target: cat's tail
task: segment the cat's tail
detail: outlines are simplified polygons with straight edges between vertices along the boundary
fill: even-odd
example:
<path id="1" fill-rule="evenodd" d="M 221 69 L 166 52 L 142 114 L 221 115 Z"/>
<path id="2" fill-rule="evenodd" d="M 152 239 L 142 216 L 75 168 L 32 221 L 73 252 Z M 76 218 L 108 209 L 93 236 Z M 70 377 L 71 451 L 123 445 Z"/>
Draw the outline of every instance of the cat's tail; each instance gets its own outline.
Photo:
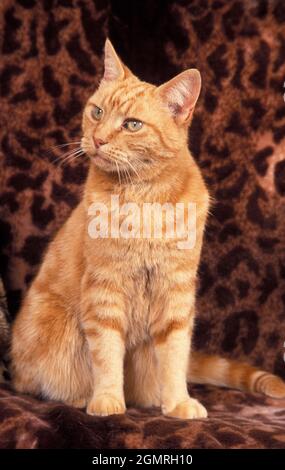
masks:
<path id="1" fill-rule="evenodd" d="M 190 383 L 209 384 L 246 391 L 262 393 L 267 396 L 274 398 L 285 398 L 285 382 L 277 376 L 254 367 L 248 364 L 228 359 L 213 355 L 209 355 L 193 351 L 191 356 L 188 374 L 188 379 Z"/>

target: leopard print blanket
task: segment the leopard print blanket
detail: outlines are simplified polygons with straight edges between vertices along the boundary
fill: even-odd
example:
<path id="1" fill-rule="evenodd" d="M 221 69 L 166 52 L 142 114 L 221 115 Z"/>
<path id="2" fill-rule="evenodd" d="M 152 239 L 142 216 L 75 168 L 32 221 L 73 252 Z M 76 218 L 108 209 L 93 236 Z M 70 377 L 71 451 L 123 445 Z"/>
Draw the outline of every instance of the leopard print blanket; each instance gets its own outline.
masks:
<path id="1" fill-rule="evenodd" d="M 284 349 L 285 299 L 284 289 L 285 281 L 285 105 L 284 101 L 285 57 L 285 3 L 281 0 L 178 0 L 174 1 L 54 0 L 2 0 L 0 5 L 1 45 L 2 58 L 0 72 L 1 118 L 0 196 L 1 272 L 6 287 L 10 314 L 15 317 L 25 292 L 39 266 L 45 246 L 79 200 L 87 168 L 85 159 L 59 166 L 57 160 L 59 153 L 54 146 L 80 139 L 81 110 L 87 98 L 98 84 L 102 71 L 102 49 L 106 35 L 110 37 L 122 58 L 139 77 L 159 84 L 185 68 L 196 67 L 201 71 L 203 87 L 189 136 L 191 150 L 208 184 L 213 200 L 200 269 L 200 286 L 197 301 L 196 348 L 234 358 L 245 359 L 285 377 Z M 0 413 L 0 446 L 5 447 L 47 447 L 51 446 L 110 447 L 285 447 L 285 416 L 281 403 L 237 392 L 195 387 L 193 393 L 208 405 L 210 420 L 190 423 L 162 418 L 156 411 L 130 410 L 126 416 L 99 420 L 59 404 L 39 402 L 35 399 L 16 395 L 6 385 L 1 388 Z"/>
<path id="2" fill-rule="evenodd" d="M 9 317 L 8 313 L 5 293 L 3 283 L 0 277 L 0 383 L 5 382 L 8 378 L 8 370 L 7 372 L 5 357 L 7 360 L 7 351 L 9 346 L 10 330 L 8 321 Z"/>

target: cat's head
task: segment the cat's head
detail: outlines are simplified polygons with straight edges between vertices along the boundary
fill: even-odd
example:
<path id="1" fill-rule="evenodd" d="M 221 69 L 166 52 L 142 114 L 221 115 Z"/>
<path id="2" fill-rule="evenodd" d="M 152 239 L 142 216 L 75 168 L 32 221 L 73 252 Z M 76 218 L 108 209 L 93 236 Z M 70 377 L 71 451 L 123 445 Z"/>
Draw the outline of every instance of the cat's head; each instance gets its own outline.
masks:
<path id="1" fill-rule="evenodd" d="M 151 84 L 141 81 L 122 63 L 108 38 L 105 47 L 104 75 L 99 87 L 88 101 L 84 111 L 82 147 L 96 166 L 108 172 L 128 171 L 134 175 L 151 173 L 171 160 L 178 158 L 181 151 L 187 144 L 187 131 L 201 87 L 200 73 L 195 69 L 186 70 L 166 83 L 157 87 Z"/>

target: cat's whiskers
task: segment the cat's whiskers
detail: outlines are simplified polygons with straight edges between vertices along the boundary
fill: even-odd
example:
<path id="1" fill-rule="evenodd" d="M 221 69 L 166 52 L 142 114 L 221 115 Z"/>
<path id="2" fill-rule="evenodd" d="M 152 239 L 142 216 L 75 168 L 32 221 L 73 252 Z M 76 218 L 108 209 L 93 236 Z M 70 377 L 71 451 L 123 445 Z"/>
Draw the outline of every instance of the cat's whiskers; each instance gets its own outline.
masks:
<path id="1" fill-rule="evenodd" d="M 48 146 L 47 153 L 48 154 L 52 153 L 53 150 L 65 147 L 72 145 L 77 145 L 81 143 L 81 141 L 74 141 L 70 142 L 49 147 Z"/>
<path id="2" fill-rule="evenodd" d="M 140 181 L 141 181 L 141 178 L 134 166 L 132 165 L 130 161 L 127 160 L 126 162 L 137 176 Z"/>
<path id="3" fill-rule="evenodd" d="M 139 179 L 140 181 L 141 179 L 141 178 L 134 166 L 131 163 L 128 159 L 120 157 L 118 154 L 118 153 L 117 153 L 113 155 L 115 155 L 115 160 L 117 160 L 117 162 L 123 163 L 128 165 L 131 169 L 137 176 Z"/>
<path id="4" fill-rule="evenodd" d="M 79 154 L 81 155 L 77 155 L 67 162 L 64 163 L 65 166 L 67 163 L 70 164 L 72 163 L 79 158 L 84 157 L 84 154 Z"/>
<path id="5" fill-rule="evenodd" d="M 117 172 L 119 180 L 119 184 L 121 187 L 121 177 L 118 163 L 115 161 Z"/>
<path id="6" fill-rule="evenodd" d="M 65 158 L 63 161 L 59 162 L 59 166 L 65 165 L 65 164 L 73 162 L 75 160 L 80 157 L 84 154 L 83 150 L 78 150 L 78 151 L 71 154 L 66 157 Z"/>
<path id="7" fill-rule="evenodd" d="M 123 167 L 123 169 L 126 181 L 133 186 L 133 182 L 131 178 L 130 174 L 126 167 Z"/>
<path id="8" fill-rule="evenodd" d="M 64 159 L 65 156 L 68 156 L 72 154 L 80 149 L 81 149 L 81 147 L 77 147 L 79 148 L 74 149 L 71 151 L 66 152 L 61 155 L 59 155 L 56 159 L 55 157 L 54 163 L 56 163 L 61 160 Z"/>
<path id="9" fill-rule="evenodd" d="M 79 157 L 85 153 L 81 148 L 77 148 L 79 149 L 75 149 L 71 152 L 68 152 L 60 156 L 56 159 L 54 163 L 56 163 L 60 166 L 61 166 L 66 163 L 69 162 L 73 161 L 75 158 Z"/>

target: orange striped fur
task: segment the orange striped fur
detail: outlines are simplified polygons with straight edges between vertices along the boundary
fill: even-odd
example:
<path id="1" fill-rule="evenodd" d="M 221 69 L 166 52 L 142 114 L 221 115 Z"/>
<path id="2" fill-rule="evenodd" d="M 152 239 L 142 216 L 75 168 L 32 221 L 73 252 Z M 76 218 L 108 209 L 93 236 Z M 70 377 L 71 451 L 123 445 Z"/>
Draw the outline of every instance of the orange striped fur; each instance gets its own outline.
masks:
<path id="1" fill-rule="evenodd" d="M 209 195 L 201 174 L 188 149 L 188 128 L 200 89 L 200 76 L 197 70 L 187 70 L 159 88 L 140 81 L 122 63 L 108 40 L 105 47 L 105 74 L 99 88 L 89 99 L 83 114 L 83 130 L 82 147 L 90 158 L 90 167 L 82 200 L 50 244 L 38 274 L 33 282 L 13 327 L 12 352 L 13 383 L 17 391 L 36 394 L 80 407 L 87 407 L 88 414 L 103 415 L 123 413 L 127 404 L 142 406 L 160 406 L 165 415 L 189 419 L 207 417 L 206 409 L 188 394 L 187 379 L 195 382 L 208 383 L 260 392 L 277 397 L 285 396 L 285 386 L 281 379 L 251 367 L 216 357 L 204 356 L 190 351 L 195 308 L 195 285 L 204 229 L 209 205 Z M 117 194 L 121 203 L 134 202 L 141 208 L 144 202 L 177 203 L 196 202 L 197 214 L 196 246 L 189 250 L 178 250 L 177 239 L 111 238 L 90 238 L 87 228 L 92 218 L 88 211 L 93 202 L 102 202 L 109 206 L 111 194 Z M 136 133 L 123 126 L 126 118 L 134 118 L 144 123 Z M 166 217 L 163 224 L 163 234 L 167 223 Z M 98 120 L 94 111 L 101 113 Z"/>

